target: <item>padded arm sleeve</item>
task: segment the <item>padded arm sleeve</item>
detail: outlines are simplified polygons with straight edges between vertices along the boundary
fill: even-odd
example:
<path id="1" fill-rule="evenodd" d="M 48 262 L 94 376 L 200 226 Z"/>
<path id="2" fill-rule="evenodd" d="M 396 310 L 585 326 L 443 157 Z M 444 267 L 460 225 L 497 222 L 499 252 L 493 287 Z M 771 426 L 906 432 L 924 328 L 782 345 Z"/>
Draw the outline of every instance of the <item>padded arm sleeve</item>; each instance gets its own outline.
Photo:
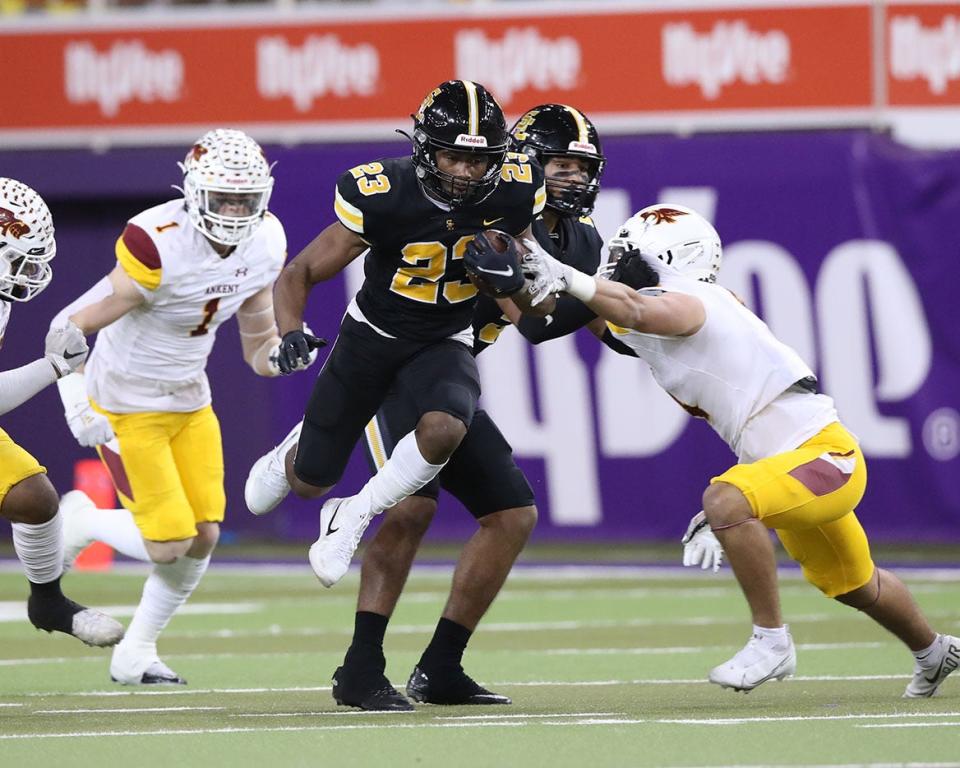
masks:
<path id="1" fill-rule="evenodd" d="M 276 362 L 270 358 L 281 341 L 277 330 L 272 303 L 258 310 L 240 310 L 237 315 L 244 358 L 257 375 L 271 377 L 278 376 L 280 372 Z"/>
<path id="2" fill-rule="evenodd" d="M 14 409 L 46 387 L 57 380 L 57 374 L 52 364 L 44 358 L 16 369 L 0 372 L 0 414 L 6 413 Z"/>

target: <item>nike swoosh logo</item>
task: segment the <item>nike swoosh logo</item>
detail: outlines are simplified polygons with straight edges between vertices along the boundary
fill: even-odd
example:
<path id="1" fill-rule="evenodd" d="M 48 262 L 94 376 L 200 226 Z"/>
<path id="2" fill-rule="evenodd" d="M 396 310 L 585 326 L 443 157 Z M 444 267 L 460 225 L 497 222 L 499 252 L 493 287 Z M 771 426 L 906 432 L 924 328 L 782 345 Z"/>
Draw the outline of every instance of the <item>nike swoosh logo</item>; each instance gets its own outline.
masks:
<path id="1" fill-rule="evenodd" d="M 69 360 L 82 355 L 86 353 L 82 351 L 74 353 L 69 353 L 65 351 L 63 355 L 65 359 Z"/>
<path id="2" fill-rule="evenodd" d="M 503 270 L 497 270 L 487 269 L 478 266 L 475 268 L 479 271 L 484 273 L 509 277 L 513 275 L 514 271 L 512 267 L 508 267 Z"/>
<path id="3" fill-rule="evenodd" d="M 924 678 L 928 683 L 933 684 L 944 678 L 958 667 L 960 663 L 960 650 L 956 646 L 950 645 L 940 664 L 930 677 L 924 676 Z M 943 672 L 946 667 L 946 673 Z"/>
<path id="4" fill-rule="evenodd" d="M 332 525 L 342 505 L 342 502 L 338 505 L 330 519 L 327 526 L 326 535 L 331 535 L 339 530 L 339 528 L 333 528 Z"/>
<path id="5" fill-rule="evenodd" d="M 483 222 L 483 226 L 489 226 L 499 221 L 503 220 L 504 217 L 500 217 L 489 220 L 484 219 Z"/>

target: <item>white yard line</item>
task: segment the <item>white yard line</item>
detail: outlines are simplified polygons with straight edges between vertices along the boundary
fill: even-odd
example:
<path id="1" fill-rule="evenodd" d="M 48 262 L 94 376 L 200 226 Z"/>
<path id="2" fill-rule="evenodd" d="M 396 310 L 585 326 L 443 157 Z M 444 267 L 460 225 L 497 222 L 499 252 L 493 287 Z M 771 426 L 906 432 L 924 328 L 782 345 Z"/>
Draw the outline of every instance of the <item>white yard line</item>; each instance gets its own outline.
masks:
<path id="1" fill-rule="evenodd" d="M 835 721 L 858 720 L 920 718 L 960 717 L 960 712 L 925 712 L 887 713 L 872 713 L 833 715 L 765 716 L 738 718 L 671 718 L 657 719 L 648 721 L 663 724 L 702 725 L 744 725 L 806 721 Z"/>
<path id="2" fill-rule="evenodd" d="M 32 714 L 80 714 L 103 713 L 175 713 L 186 711 L 223 711 L 225 707 L 202 707 L 180 706 L 173 706 L 169 707 L 112 708 L 89 708 L 67 709 L 34 710 Z"/>
<path id="3" fill-rule="evenodd" d="M 856 726 L 860 728 L 915 728 L 960 726 L 960 721 L 946 722 L 920 723 L 902 723 L 896 724 L 892 723 L 874 724 L 863 724 Z"/>

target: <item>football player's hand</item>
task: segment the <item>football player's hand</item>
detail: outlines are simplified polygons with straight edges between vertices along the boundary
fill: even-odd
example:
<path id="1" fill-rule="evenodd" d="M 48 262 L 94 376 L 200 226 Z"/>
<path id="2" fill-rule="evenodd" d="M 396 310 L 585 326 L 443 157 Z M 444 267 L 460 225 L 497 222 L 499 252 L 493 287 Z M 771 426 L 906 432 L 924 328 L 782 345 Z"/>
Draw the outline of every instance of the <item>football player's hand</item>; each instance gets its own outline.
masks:
<path id="1" fill-rule="evenodd" d="M 78 405 L 65 414 L 68 426 L 71 432 L 80 445 L 86 447 L 94 447 L 108 442 L 115 437 L 109 420 L 103 415 L 94 411 L 90 404 L 86 402 Z"/>
<path id="2" fill-rule="evenodd" d="M 83 333 L 74 323 L 69 322 L 64 326 L 50 329 L 45 340 L 45 357 L 53 366 L 59 379 L 73 372 L 85 362 L 89 351 L 87 343 Z"/>
<path id="3" fill-rule="evenodd" d="M 306 368 L 316 360 L 319 349 L 327 344 L 326 340 L 313 335 L 308 327 L 304 325 L 304 329 L 287 332 L 283 337 L 276 351 L 276 363 L 280 373 L 286 375 Z"/>
<path id="4" fill-rule="evenodd" d="M 502 252 L 496 250 L 488 237 L 476 237 L 467 244 L 464 255 L 464 264 L 467 272 L 480 280 L 497 296 L 507 297 L 522 289 L 525 283 L 524 275 L 520 267 L 520 259 L 515 240 L 511 237 L 506 239 L 507 245 L 506 250 Z"/>
<path id="5" fill-rule="evenodd" d="M 536 243 L 525 239 L 524 244 L 529 252 L 524 258 L 523 267 L 531 281 L 528 290 L 531 296 L 531 305 L 536 306 L 546 299 L 550 295 L 561 292 L 566 289 L 572 268 L 557 260 Z"/>
<path id="6" fill-rule="evenodd" d="M 724 553 L 722 546 L 712 530 L 706 519 L 703 510 L 692 518 L 684 535 L 681 542 L 683 546 L 683 566 L 690 566 L 700 565 L 701 569 L 705 570 L 712 568 L 714 573 L 719 571 Z"/>

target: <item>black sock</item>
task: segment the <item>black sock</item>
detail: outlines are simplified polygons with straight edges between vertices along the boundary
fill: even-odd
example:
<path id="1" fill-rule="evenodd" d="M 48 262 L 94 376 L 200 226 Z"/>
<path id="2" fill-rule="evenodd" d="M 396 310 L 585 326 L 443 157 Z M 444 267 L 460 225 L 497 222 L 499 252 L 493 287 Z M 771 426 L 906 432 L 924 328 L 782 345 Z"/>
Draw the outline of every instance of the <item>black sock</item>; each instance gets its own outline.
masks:
<path id="1" fill-rule="evenodd" d="M 38 583 L 30 582 L 31 595 L 41 599 L 48 598 L 53 598 L 64 597 L 60 585 L 60 576 L 52 581 L 45 583 Z"/>
<path id="2" fill-rule="evenodd" d="M 419 666 L 429 674 L 429 670 L 461 666 L 462 657 L 473 631 L 457 623 L 445 618 L 440 618 L 431 641 L 420 659 Z"/>
<path id="3" fill-rule="evenodd" d="M 356 663 L 366 664 L 375 663 L 383 667 L 385 663 L 382 648 L 389 617 L 366 611 L 358 611 L 355 616 L 355 628 L 352 642 L 345 658 L 345 664 Z"/>

